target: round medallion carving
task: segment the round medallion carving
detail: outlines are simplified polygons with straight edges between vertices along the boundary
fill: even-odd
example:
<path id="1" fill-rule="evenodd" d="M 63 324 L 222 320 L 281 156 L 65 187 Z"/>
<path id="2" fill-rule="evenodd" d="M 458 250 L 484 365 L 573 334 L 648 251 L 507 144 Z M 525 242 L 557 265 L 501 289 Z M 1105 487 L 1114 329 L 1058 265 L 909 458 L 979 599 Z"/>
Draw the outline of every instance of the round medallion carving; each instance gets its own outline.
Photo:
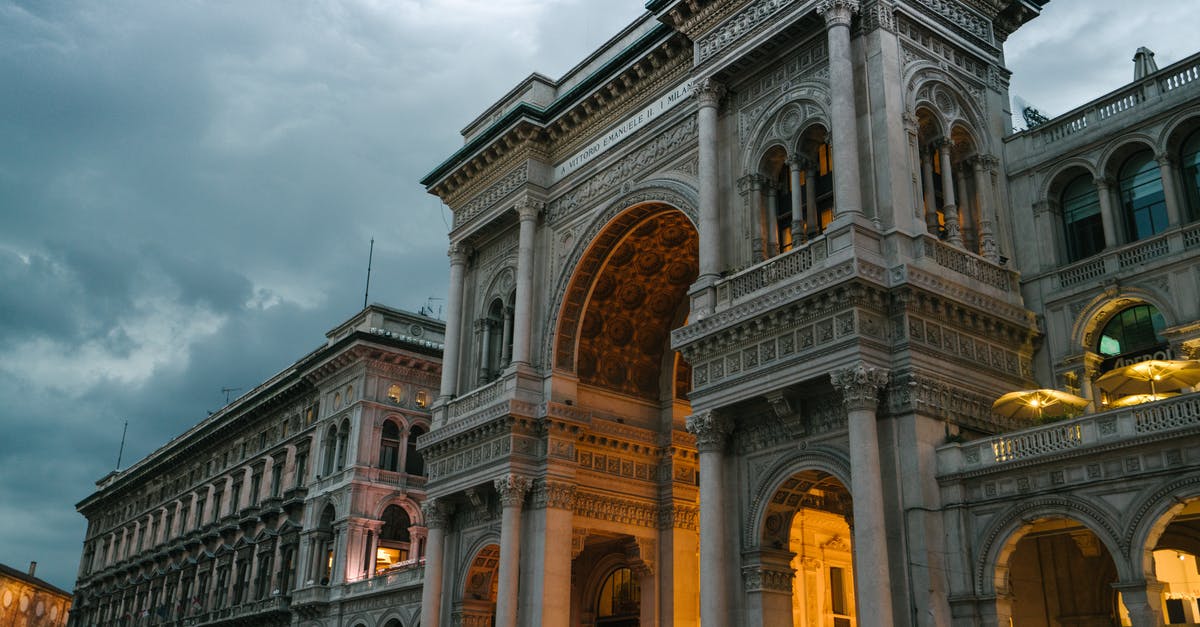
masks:
<path id="1" fill-rule="evenodd" d="M 652 275 L 658 272 L 662 266 L 663 262 L 663 258 L 659 253 L 652 251 L 644 251 L 635 259 L 635 267 L 638 273 L 644 276 Z"/>
<path id="2" fill-rule="evenodd" d="M 604 380 L 610 385 L 618 387 L 622 386 L 626 380 L 626 367 L 619 359 L 611 358 L 606 360 L 601 367 Z"/>
<path id="3" fill-rule="evenodd" d="M 676 261 L 668 264 L 666 271 L 668 281 L 674 285 L 690 285 L 694 277 L 695 273 L 692 266 L 683 262 Z"/>
<path id="4" fill-rule="evenodd" d="M 618 301 L 622 307 L 628 310 L 632 310 L 641 306 L 645 299 L 645 290 L 640 284 L 634 283 L 628 283 L 619 290 L 617 297 Z"/>
<path id="5" fill-rule="evenodd" d="M 619 346 L 626 346 L 632 338 L 634 329 L 633 325 L 628 318 L 621 317 L 617 317 L 609 320 L 605 325 L 606 333 L 609 340 L 613 343 Z"/>
<path id="6" fill-rule="evenodd" d="M 637 251 L 631 243 L 626 242 L 617 248 L 609 259 L 609 265 L 616 267 L 622 267 L 629 263 L 634 257 Z"/>
<path id="7" fill-rule="evenodd" d="M 602 274 L 596 280 L 592 295 L 594 299 L 607 299 L 613 292 L 616 286 L 616 282 L 612 276 L 608 274 Z"/>

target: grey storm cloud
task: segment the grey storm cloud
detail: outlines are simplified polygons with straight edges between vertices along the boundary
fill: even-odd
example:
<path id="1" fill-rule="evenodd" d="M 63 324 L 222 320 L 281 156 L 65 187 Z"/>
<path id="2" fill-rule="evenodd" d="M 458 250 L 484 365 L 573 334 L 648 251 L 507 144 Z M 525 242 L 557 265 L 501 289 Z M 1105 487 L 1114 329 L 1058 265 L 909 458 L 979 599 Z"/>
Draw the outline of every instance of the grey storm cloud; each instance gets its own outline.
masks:
<path id="1" fill-rule="evenodd" d="M 0 2 L 0 401 L 0 561 L 20 568 L 37 559 L 40 575 L 67 590 L 73 586 L 85 524 L 73 508 L 115 464 L 123 420 L 130 422 L 123 466 L 151 452 L 224 403 L 223 387 L 249 389 L 320 344 L 324 332 L 360 309 L 369 239 L 376 239 L 371 300 L 412 310 L 445 294 L 447 211 L 415 182 L 460 145 L 459 130 L 532 70 L 558 77 L 642 12 L 642 0 L 332 0 L 298 3 L 280 0 L 167 2 L 115 0 L 103 2 Z M 1160 66 L 1190 54 L 1185 3 L 1156 0 L 1140 3 L 1136 15 L 1118 1 L 1053 0 L 1042 17 L 1009 39 L 1014 91 L 1053 115 L 1124 83 L 1133 72 L 1128 59 L 1139 44 L 1156 49 Z"/>

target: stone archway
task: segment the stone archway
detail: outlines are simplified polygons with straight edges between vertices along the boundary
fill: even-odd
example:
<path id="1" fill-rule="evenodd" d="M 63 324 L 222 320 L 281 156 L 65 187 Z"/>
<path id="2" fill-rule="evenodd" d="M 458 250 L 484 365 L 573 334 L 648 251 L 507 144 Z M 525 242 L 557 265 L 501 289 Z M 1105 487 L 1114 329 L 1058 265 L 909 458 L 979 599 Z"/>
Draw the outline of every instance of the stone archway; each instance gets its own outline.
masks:
<path id="1" fill-rule="evenodd" d="M 747 555 L 743 570 L 747 588 L 748 610 L 752 624 L 777 625 L 853 627 L 857 623 L 852 544 L 852 500 L 845 483 L 823 470 L 809 469 L 794 473 L 776 487 L 763 511 L 758 548 Z"/>
<path id="2" fill-rule="evenodd" d="M 490 627 L 494 624 L 498 586 L 498 569 L 501 550 L 497 544 L 488 544 L 477 551 L 470 563 L 463 581 L 460 600 L 454 604 L 453 616 L 454 624 L 466 627 Z"/>
<path id="3" fill-rule="evenodd" d="M 555 341 L 554 365 L 557 371 L 574 374 L 581 388 L 657 404 L 671 398 L 685 399 L 691 369 L 669 349 L 669 331 L 683 323 L 687 314 L 687 290 L 698 274 L 698 235 L 690 219 L 681 211 L 664 203 L 652 202 L 637 204 L 613 218 L 595 238 L 579 262 L 563 298 Z"/>
<path id="4" fill-rule="evenodd" d="M 1012 624 L 1033 627 L 1107 627 L 1118 624 L 1123 611 L 1116 588 L 1120 578 L 1118 567 L 1106 543 L 1089 526 L 1070 518 L 1053 516 L 1027 521 L 1013 532 L 998 555 L 995 567 L 996 591 L 995 624 Z"/>

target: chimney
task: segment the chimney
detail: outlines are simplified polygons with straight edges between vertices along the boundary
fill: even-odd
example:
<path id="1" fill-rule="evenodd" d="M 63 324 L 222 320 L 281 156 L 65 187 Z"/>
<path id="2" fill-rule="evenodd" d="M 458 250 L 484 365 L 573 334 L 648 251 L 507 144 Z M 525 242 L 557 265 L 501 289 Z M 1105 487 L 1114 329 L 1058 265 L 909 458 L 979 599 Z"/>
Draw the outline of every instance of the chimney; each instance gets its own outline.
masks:
<path id="1" fill-rule="evenodd" d="M 28 571 L 28 575 L 32 577 L 35 576 L 37 565 L 37 561 L 31 561 L 29 567 Z"/>

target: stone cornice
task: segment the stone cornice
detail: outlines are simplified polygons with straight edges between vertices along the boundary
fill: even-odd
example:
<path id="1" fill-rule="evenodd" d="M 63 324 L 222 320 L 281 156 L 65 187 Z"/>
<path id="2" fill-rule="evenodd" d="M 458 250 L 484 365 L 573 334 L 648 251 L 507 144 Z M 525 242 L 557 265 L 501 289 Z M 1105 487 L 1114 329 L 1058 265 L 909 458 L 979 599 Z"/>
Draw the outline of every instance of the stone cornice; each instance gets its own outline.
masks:
<path id="1" fill-rule="evenodd" d="M 694 0 L 686 2 L 679 2 L 665 12 L 660 19 L 667 23 L 686 36 L 691 40 L 695 41 L 719 23 L 740 10 L 752 0 L 719 1 L 715 0 Z"/>

